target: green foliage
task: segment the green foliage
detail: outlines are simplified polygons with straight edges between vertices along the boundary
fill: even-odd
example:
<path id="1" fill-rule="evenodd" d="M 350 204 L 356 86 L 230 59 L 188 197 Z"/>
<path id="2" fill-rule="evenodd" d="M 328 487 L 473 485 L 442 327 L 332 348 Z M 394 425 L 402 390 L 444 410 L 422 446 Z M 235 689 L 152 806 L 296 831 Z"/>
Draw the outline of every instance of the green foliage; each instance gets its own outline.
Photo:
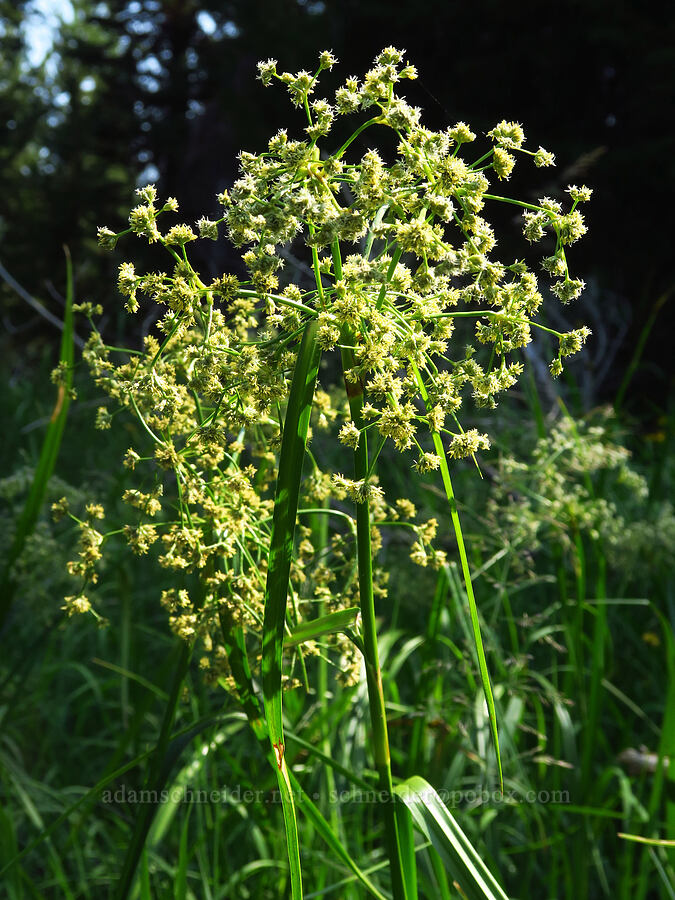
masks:
<path id="1" fill-rule="evenodd" d="M 488 134 L 493 144 L 478 161 L 466 162 L 473 135 L 463 122 L 444 132 L 428 131 L 394 88 L 416 71 L 388 47 L 362 81 L 350 79 L 336 91 L 334 104 L 313 97 L 319 75 L 336 61 L 324 52 L 317 73 L 278 74 L 273 60 L 259 66 L 263 84 L 279 79 L 306 117 L 306 140 L 279 132 L 262 155 L 241 154 L 241 179 L 221 198 L 223 217 L 163 228 L 177 201 L 158 203 L 154 187 L 142 188 L 127 230 L 168 251 L 172 270 L 141 273 L 122 262 L 118 282 L 130 314 L 155 301 L 163 315 L 141 349 L 109 347 L 95 326 L 84 353 L 98 387 L 110 397 L 96 415 L 97 428 L 114 437 L 132 420 L 122 482 L 111 485 L 127 509 L 66 489 L 53 510 L 77 524 L 79 554 L 68 566 L 78 585 L 64 607 L 114 625 L 94 632 L 86 615 L 44 635 L 27 667 L 7 666 L 0 781 L 8 812 L 0 821 L 4 873 L 13 892 L 70 896 L 302 896 L 302 883 L 314 895 L 424 897 L 513 897 L 667 896 L 673 872 L 668 845 L 650 844 L 651 858 L 617 848 L 616 826 L 658 842 L 672 816 L 663 757 L 672 751 L 672 724 L 650 679 L 635 683 L 672 656 L 672 635 L 656 594 L 673 552 L 671 508 L 650 493 L 611 426 L 561 416 L 537 442 L 519 420 L 509 439 L 510 411 L 491 416 L 502 453 L 482 487 L 462 462 L 488 447 L 487 436 L 469 426 L 468 391 L 480 410 L 493 410 L 500 392 L 515 385 L 532 329 L 541 328 L 560 343 L 551 369 L 582 344 L 586 332 L 556 333 L 542 323 L 537 279 L 522 261 L 498 262 L 484 209 L 508 199 L 488 193 L 487 177 L 508 178 L 517 152 L 550 163 L 547 151 L 525 151 L 521 126 L 503 121 Z M 577 206 L 589 192 L 572 186 L 570 211 L 547 199 L 524 207 L 526 238 L 554 236 L 544 261 L 559 297 L 569 300 L 582 286 L 567 273 L 566 247 L 585 230 Z M 224 231 L 242 251 L 247 276 L 202 277 L 188 251 Z M 639 733 L 659 743 L 651 793 L 641 750 L 642 782 L 628 777 L 618 752 Z M 311 281 L 283 279 L 282 252 L 292 238 L 296 262 L 307 263 Z M 25 724 L 26 711 L 46 698 L 61 719 Z M 396 149 L 356 151 L 363 134 L 395 137 Z M 630 549 L 652 554 L 650 575 L 637 575 Z M 115 539 L 121 535 L 137 557 L 132 577 Z M 23 600 L 15 612 L 18 639 L 30 640 Z M 341 133 L 347 115 L 365 109 L 371 118 Z M 100 456 L 101 475 L 119 466 L 111 448 Z M 66 731 L 74 737 L 49 764 L 48 755 Z M 177 641 L 171 656 L 162 619 L 166 612 Z M 121 234 L 101 227 L 100 242 L 114 248 Z M 353 477 L 342 476 L 345 448 L 353 452 Z M 545 421 L 541 408 L 532 407 L 526 421 Z M 280 828 L 282 802 L 291 861 Z M 78 305 L 93 323 L 94 304 Z M 160 543 L 159 571 L 149 554 Z M 430 481 L 439 468 L 444 489 Z M 503 873 L 504 890 L 489 871 Z"/>
<path id="2" fill-rule="evenodd" d="M 546 522 L 530 557 L 527 546 L 492 542 L 481 488 L 497 489 L 500 482 L 479 482 L 470 466 L 455 473 L 455 481 L 473 553 L 473 566 L 500 725 L 505 778 L 503 801 L 495 795 L 494 763 L 486 752 L 489 730 L 479 697 L 468 606 L 454 563 L 440 574 L 437 601 L 431 603 L 436 573 L 411 567 L 407 529 L 394 530 L 381 551 L 399 564 L 389 593 L 400 623 L 396 630 L 380 629 L 380 649 L 395 781 L 406 775 L 413 735 L 422 722 L 422 751 L 411 765 L 431 783 L 483 860 L 503 874 L 506 895 L 517 897 L 576 897 L 584 860 L 589 863 L 585 896 L 603 898 L 602 871 L 611 897 L 669 896 L 667 847 L 642 847 L 616 837 L 617 831 L 660 839 L 671 835 L 665 819 L 671 788 L 648 768 L 655 763 L 640 745 L 669 752 L 672 729 L 661 731 L 670 630 L 628 586 L 607 593 L 605 634 L 614 649 L 606 654 L 602 709 L 590 764 L 591 787 L 581 792 L 578 746 L 587 726 L 585 692 L 594 663 L 589 650 L 572 669 L 566 652 L 556 566 L 574 586 L 576 557 L 569 534 Z M 115 626 L 103 630 L 78 618 L 65 629 L 52 628 L 31 651 L 33 665 L 2 686 L 10 705 L 3 718 L 2 769 L 3 811 L 10 824 L 3 840 L 3 864 L 13 859 L 12 845 L 24 851 L 23 858 L 1 876 L 4 884 L 28 883 L 46 895 L 60 861 L 71 892 L 80 897 L 111 893 L 139 811 L 146 752 L 154 746 L 171 674 L 163 611 L 155 609 L 155 576 L 142 559 L 134 562 L 131 668 L 124 664 L 123 588 L 104 610 Z M 196 665 L 186 679 L 191 699 L 179 702 L 174 735 L 182 749 L 165 785 L 175 798 L 157 805 L 143 874 L 155 895 L 169 897 L 179 875 L 181 834 L 188 827 L 187 885 L 195 897 L 208 891 L 273 898 L 284 893 L 284 848 L 274 774 L 233 700 L 222 710 L 223 692 L 206 690 Z M 294 690 L 285 693 L 287 764 L 361 873 L 380 883 L 383 860 L 373 849 L 373 806 L 363 799 L 375 788 L 362 756 L 367 732 L 367 702 L 363 686 L 344 691 L 330 678 L 331 697 L 322 707 L 316 694 Z M 355 897 L 352 867 L 329 851 L 295 787 L 307 891 L 333 885 L 338 896 Z M 656 450 L 664 496 L 673 471 L 661 443 L 638 445 L 628 461 L 610 421 L 603 419 L 604 456 L 641 471 Z M 662 499 L 652 496 L 640 501 L 613 479 L 593 477 L 595 495 L 646 524 Z M 527 462 L 536 448 L 536 435 L 522 429 L 523 414 L 501 406 L 500 441 L 504 455 Z M 451 885 L 443 890 L 443 867 L 417 834 L 419 896 L 453 896 Z M 11 659 L 34 641 L 34 625 L 22 617 L 13 624 Z M 422 479 L 412 489 L 418 509 L 442 515 L 441 501 Z M 655 569 L 643 585 L 656 607 L 662 606 L 667 574 Z M 623 770 L 619 751 L 633 747 L 639 769 Z M 592 591 L 583 608 L 591 633 L 598 606 Z M 129 567 L 114 555 L 101 587 L 114 587 L 111 573 Z M 573 674 L 568 691 L 551 679 L 556 670 Z M 20 613 L 33 590 L 27 582 L 17 601 Z M 335 774 L 335 795 L 325 787 L 325 770 Z M 314 722 L 304 717 L 308 702 L 321 711 Z M 59 545 L 52 539 L 50 556 L 55 576 Z M 322 736 L 329 735 L 328 755 L 318 756 Z M 55 614 L 59 601 L 43 604 L 43 615 Z M 198 791 L 211 792 L 216 799 L 197 801 Z M 31 806 L 39 811 L 42 827 L 27 813 Z M 569 434 L 569 425 L 561 422 L 551 432 Z M 579 435 L 588 435 L 588 423 L 577 421 Z M 75 436 L 66 432 L 65 459 Z M 486 541 L 484 554 L 476 556 L 480 536 Z M 47 717 L 35 712 L 47 705 L 53 712 Z M 331 822 L 337 813 L 343 832 Z M 44 850 L 47 835 L 54 852 Z M 189 734 L 199 722 L 205 730 Z"/>

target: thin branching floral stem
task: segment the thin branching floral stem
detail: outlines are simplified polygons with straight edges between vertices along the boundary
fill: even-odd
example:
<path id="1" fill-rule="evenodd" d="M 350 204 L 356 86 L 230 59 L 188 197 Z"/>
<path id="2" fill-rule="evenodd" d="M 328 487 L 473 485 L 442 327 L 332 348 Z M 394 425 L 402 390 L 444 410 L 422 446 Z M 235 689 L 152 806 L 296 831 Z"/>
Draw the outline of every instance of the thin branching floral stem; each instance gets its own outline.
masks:
<path id="1" fill-rule="evenodd" d="M 361 133 L 369 127 L 380 122 L 382 118 L 378 116 L 370 119 L 357 128 L 334 155 L 338 160 L 344 153 L 354 140 L 356 140 Z"/>

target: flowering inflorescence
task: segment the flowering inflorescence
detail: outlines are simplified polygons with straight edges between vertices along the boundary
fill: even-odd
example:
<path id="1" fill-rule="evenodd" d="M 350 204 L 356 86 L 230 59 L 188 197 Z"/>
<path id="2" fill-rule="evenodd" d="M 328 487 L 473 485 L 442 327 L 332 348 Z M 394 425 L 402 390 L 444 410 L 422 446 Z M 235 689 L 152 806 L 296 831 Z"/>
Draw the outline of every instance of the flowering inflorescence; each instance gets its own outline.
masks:
<path id="1" fill-rule="evenodd" d="M 490 203 L 515 202 L 489 193 L 489 176 L 508 180 L 520 154 L 532 157 L 536 167 L 553 164 L 553 156 L 541 148 L 529 151 L 521 125 L 503 120 L 488 133 L 490 149 L 473 160 L 469 151 L 477 136 L 463 121 L 439 132 L 421 125 L 421 112 L 397 93 L 399 83 L 418 74 L 399 49 L 384 49 L 364 78 L 348 77 L 330 100 L 315 96 L 320 74 L 337 63 L 331 52 L 322 52 L 316 72 L 279 72 L 273 59 L 258 64 L 261 84 L 282 83 L 307 121 L 301 138 L 279 130 L 262 153 L 241 152 L 239 178 L 218 196 L 222 217 L 163 228 L 165 217 L 179 209 L 173 197 L 160 205 L 153 185 L 140 189 L 125 232 L 99 228 L 99 243 L 110 249 L 128 232 L 163 246 L 172 259 L 172 271 L 139 273 L 131 261 L 120 264 L 117 284 L 131 314 L 148 300 L 164 309 L 156 334 L 118 363 L 95 328 L 84 352 L 95 378 L 116 405 L 136 415 L 151 449 L 129 449 L 124 462 L 143 482 L 123 496 L 137 518 L 124 529 L 133 550 L 141 555 L 156 541 L 161 546 L 160 563 L 173 571 L 198 572 L 206 590 L 199 601 L 181 588 L 162 596 L 175 631 L 189 639 L 199 634 L 211 651 L 216 674 L 223 674 L 223 653 L 217 635 L 224 621 L 254 629 L 261 624 L 274 484 L 281 428 L 279 412 L 286 400 L 299 339 L 312 322 L 322 351 L 341 351 L 348 397 L 362 397 L 358 418 L 350 414 L 345 398 L 335 406 L 328 391 L 317 391 L 315 428 L 337 423 L 341 443 L 355 450 L 369 432 L 377 448 L 366 477 L 355 480 L 314 470 L 304 483 L 305 499 L 320 506 L 340 497 L 371 504 L 373 521 L 401 521 L 397 509 L 387 507 L 372 469 L 387 438 L 401 451 L 415 447 L 417 471 L 431 472 L 443 464 L 437 443 L 431 453 L 423 435 L 441 436 L 449 458 L 470 457 L 489 446 L 487 436 L 461 426 L 458 415 L 468 391 L 479 407 L 492 407 L 523 371 L 519 351 L 530 342 L 542 299 L 537 275 L 521 260 L 500 261 L 494 255 L 497 239 L 485 213 Z M 565 250 L 586 231 L 578 204 L 589 199 L 590 189 L 570 186 L 571 209 L 545 197 L 537 205 L 522 203 L 525 237 L 532 242 L 552 233 L 556 242 L 542 263 L 555 294 L 565 302 L 579 295 L 584 283 L 569 276 Z M 197 240 L 217 240 L 222 233 L 242 252 L 247 278 L 226 274 L 204 282 L 189 260 L 189 245 Z M 324 548 L 297 554 L 292 575 L 298 591 L 326 593 Z M 304 251 L 314 273 L 311 285 L 284 278 L 284 262 L 290 242 L 299 256 Z M 551 370 L 558 374 L 564 357 L 579 350 L 590 332 L 583 327 L 566 335 L 555 332 L 560 348 Z M 430 546 L 435 528 L 417 524 L 413 558 L 425 565 L 442 559 Z M 373 148 L 361 149 L 367 130 L 389 128 L 397 143 L 393 160 Z M 76 573 L 89 578 L 100 544 L 90 523 L 82 526 L 87 557 Z M 348 138 L 327 148 L 334 129 L 346 116 L 368 114 Z M 330 595 L 352 602 L 356 588 L 348 578 L 341 589 L 331 580 Z M 457 341 L 455 330 L 464 319 L 473 324 L 475 342 Z M 112 425 L 111 413 L 104 409 L 97 419 L 100 428 Z"/>
<path id="2" fill-rule="evenodd" d="M 529 455 L 523 458 L 509 455 L 500 458 L 488 504 L 488 527 L 484 529 L 491 546 L 514 549 L 514 572 L 521 572 L 534 555 L 562 549 L 569 560 L 574 563 L 580 537 L 594 544 L 611 563 L 610 576 L 631 582 L 650 577 L 662 566 L 671 564 L 675 542 L 675 519 L 671 502 L 649 496 L 648 484 L 631 459 L 631 453 L 618 439 L 616 422 L 612 410 L 600 408 L 585 420 L 577 421 L 567 414 L 558 419 L 545 437 L 540 438 Z"/>

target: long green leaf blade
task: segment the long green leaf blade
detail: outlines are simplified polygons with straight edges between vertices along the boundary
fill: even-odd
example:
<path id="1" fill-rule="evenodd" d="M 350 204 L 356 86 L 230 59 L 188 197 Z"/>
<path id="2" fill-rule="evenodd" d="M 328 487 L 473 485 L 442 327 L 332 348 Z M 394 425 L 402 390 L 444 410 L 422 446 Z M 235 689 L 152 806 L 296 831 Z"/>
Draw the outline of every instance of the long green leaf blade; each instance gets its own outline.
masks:
<path id="1" fill-rule="evenodd" d="M 468 602 L 476 653 L 484 696 L 488 710 L 489 723 L 494 746 L 501 790 L 503 790 L 503 774 L 500 750 L 495 706 L 481 633 L 478 612 L 458 510 L 445 450 L 440 433 L 432 429 L 431 435 L 435 451 L 439 458 L 441 475 L 450 510 L 451 518 L 458 547 L 463 578 Z M 422 377 L 414 362 L 412 366 L 422 398 L 428 408 L 429 402 L 428 393 Z"/>
<path id="2" fill-rule="evenodd" d="M 27 539 L 33 532 L 45 497 L 49 480 L 54 470 L 60 447 L 71 397 L 74 355 L 74 328 L 73 305 L 74 294 L 72 264 L 69 250 L 64 246 L 66 261 L 66 303 L 59 359 L 64 371 L 63 382 L 59 385 L 57 398 L 45 436 L 26 503 L 17 522 L 15 534 L 0 576 L 0 627 L 4 623 L 11 608 L 15 586 L 12 579 L 12 569 L 22 552 Z"/>
<path id="3" fill-rule="evenodd" d="M 179 743 L 177 747 L 172 748 L 170 744 L 171 732 L 184 680 L 187 674 L 192 653 L 192 646 L 183 641 L 176 645 L 176 659 L 169 698 L 165 707 L 163 720 L 155 753 L 151 761 L 146 781 L 146 788 L 158 796 L 169 778 L 174 763 L 189 739 Z M 114 894 L 116 900 L 125 900 L 133 884 L 140 858 L 145 847 L 148 834 L 157 808 L 154 803 L 141 805 L 123 863 Z"/>
<path id="4" fill-rule="evenodd" d="M 295 367 L 284 424 L 271 534 L 262 641 L 262 674 L 263 696 L 270 740 L 275 755 L 286 833 L 293 900 L 302 897 L 302 890 L 297 823 L 292 791 L 285 759 L 282 714 L 282 655 L 289 580 L 299 493 L 309 422 L 321 351 L 316 342 L 317 323 L 313 320 L 305 329 Z"/>
<path id="5" fill-rule="evenodd" d="M 362 885 L 378 900 L 385 900 L 384 896 L 353 859 L 335 834 L 319 809 L 303 790 L 293 773 L 289 770 L 291 783 L 294 790 L 301 799 L 301 809 L 312 823 L 319 834 L 333 851 L 350 869 Z"/>
<path id="6" fill-rule="evenodd" d="M 357 606 L 322 616 L 307 622 L 302 623 L 292 630 L 291 634 L 285 640 L 285 646 L 293 646 L 331 634 L 342 632 L 353 625 L 360 610 Z"/>
<path id="7" fill-rule="evenodd" d="M 461 889 L 463 895 L 469 900 L 508 900 L 506 895 L 436 792 L 427 781 L 418 776 L 413 776 L 394 788 L 394 792 L 408 807 L 418 828 L 433 845 L 443 860 L 448 872 Z"/>

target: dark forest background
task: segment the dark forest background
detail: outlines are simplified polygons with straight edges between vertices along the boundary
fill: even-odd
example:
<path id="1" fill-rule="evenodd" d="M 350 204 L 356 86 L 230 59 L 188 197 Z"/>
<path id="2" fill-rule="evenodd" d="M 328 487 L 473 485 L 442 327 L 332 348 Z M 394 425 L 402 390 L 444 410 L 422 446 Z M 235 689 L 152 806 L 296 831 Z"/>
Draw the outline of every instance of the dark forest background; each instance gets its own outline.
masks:
<path id="1" fill-rule="evenodd" d="M 0 262 L 11 276 L 58 317 L 66 272 L 62 244 L 67 244 L 74 260 L 77 299 L 103 302 L 111 328 L 122 327 L 121 304 L 115 294 L 115 271 L 121 257 L 96 247 L 96 225 L 106 224 L 119 231 L 133 202 L 133 189 L 141 182 L 156 181 L 161 196 L 177 196 L 185 222 L 217 212 L 216 193 L 235 179 L 239 149 L 259 150 L 279 126 L 300 133 L 303 123 L 280 88 L 265 90 L 256 78 L 256 61 L 272 56 L 284 70 L 313 69 L 319 50 L 332 48 L 341 64 L 325 84 L 326 93 L 349 74 L 362 74 L 380 49 L 389 44 L 405 48 L 421 75 L 407 90 L 432 128 L 464 120 L 483 133 L 504 117 L 522 122 L 532 148 L 540 144 L 556 153 L 557 169 L 534 170 L 522 163 L 523 189 L 515 178 L 506 192 L 556 195 L 570 182 L 587 183 L 595 192 L 586 212 L 590 233 L 573 253 L 573 269 L 590 287 L 573 311 L 573 320 L 590 322 L 595 334 L 584 364 L 592 381 L 592 403 L 614 397 L 646 324 L 653 326 L 625 404 L 650 427 L 667 395 L 673 341 L 665 325 L 673 283 L 671 211 L 675 170 L 675 16 L 655 0 L 588 0 L 561 3 L 433 0 L 397 3 L 374 0 L 135 0 L 128 2 L 73 1 L 74 17 L 57 28 L 52 49 L 39 68 L 30 68 L 27 54 L 32 32 L 24 26 L 32 5 L 22 0 L 0 0 Z M 5 367 L 15 376 L 38 355 L 57 350 L 57 331 L 2 280 L 2 351 Z M 222 241 L 197 262 L 212 271 L 237 265 L 237 257 Z"/>

